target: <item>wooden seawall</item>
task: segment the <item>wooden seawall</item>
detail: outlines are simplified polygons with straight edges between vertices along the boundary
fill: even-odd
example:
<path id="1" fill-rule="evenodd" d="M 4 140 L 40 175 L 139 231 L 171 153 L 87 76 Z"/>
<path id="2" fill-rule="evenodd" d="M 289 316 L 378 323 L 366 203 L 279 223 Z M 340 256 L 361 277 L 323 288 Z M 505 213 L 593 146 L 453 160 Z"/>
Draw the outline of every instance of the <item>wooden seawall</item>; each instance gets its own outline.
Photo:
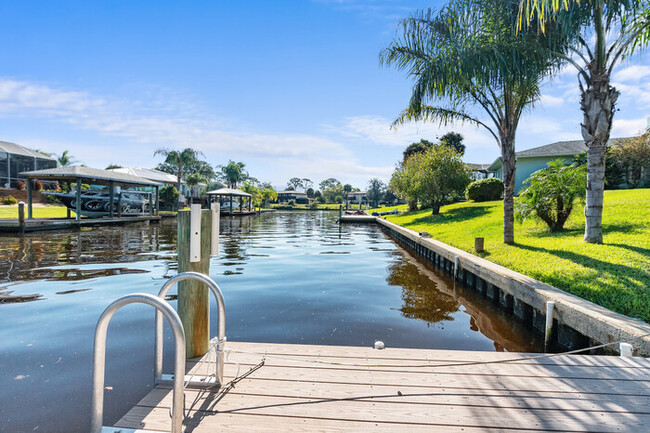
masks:
<path id="1" fill-rule="evenodd" d="M 235 352 L 228 354 L 225 370 L 227 384 L 220 390 L 185 389 L 185 432 L 277 432 L 366 431 L 396 432 L 560 431 L 641 432 L 650 431 L 650 359 L 607 356 L 565 355 L 543 358 L 533 354 L 387 348 L 383 350 L 359 347 L 289 345 L 227 342 L 226 348 Z M 116 423 L 116 427 L 154 431 L 170 432 L 171 388 L 158 385 Z M 205 356 L 202 362 L 195 360 L 188 364 L 189 374 L 207 376 L 214 368 Z M 251 374 L 230 386 L 228 382 L 256 367 Z M 263 357 L 260 352 L 267 355 L 263 365 L 259 366 Z"/>

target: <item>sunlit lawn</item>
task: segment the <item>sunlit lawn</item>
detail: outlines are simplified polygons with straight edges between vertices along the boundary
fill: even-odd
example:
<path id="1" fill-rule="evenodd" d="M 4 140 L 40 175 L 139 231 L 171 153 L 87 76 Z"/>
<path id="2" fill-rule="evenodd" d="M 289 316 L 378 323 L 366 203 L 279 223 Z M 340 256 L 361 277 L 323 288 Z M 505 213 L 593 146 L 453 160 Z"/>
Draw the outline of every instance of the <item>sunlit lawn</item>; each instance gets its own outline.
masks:
<path id="1" fill-rule="evenodd" d="M 66 206 L 33 206 L 33 218 L 54 218 L 67 217 Z M 9 206 L 5 205 L 0 205 L 0 219 L 18 218 L 18 205 L 13 205 Z M 27 215 L 27 206 L 25 206 L 25 212 Z M 71 213 L 74 217 L 74 212 Z"/>
<path id="2" fill-rule="evenodd" d="M 480 255 L 487 259 L 619 312 L 650 322 L 650 189 L 620 191 L 605 191 L 604 232 L 604 245 L 583 243 L 584 219 L 581 206 L 576 206 L 562 233 L 550 233 L 545 225 L 529 222 L 515 225 L 515 245 L 505 245 L 502 241 L 502 223 L 503 213 L 502 202 L 459 203 L 443 207 L 440 215 L 433 215 L 427 210 L 396 216 L 388 216 L 387 219 L 415 231 L 428 231 L 432 237 L 466 251 L 473 252 L 474 237 L 484 237 L 486 252 Z"/>

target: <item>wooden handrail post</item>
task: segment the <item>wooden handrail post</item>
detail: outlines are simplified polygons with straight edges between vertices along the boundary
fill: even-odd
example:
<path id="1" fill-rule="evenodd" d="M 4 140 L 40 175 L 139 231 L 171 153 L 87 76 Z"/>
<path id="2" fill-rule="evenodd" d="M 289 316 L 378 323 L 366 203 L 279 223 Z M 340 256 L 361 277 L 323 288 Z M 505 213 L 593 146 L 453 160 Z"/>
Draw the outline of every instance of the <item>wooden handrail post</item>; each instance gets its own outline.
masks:
<path id="1" fill-rule="evenodd" d="M 187 280 L 179 282 L 178 297 L 178 312 L 185 330 L 186 344 L 186 355 L 188 359 L 204 355 L 209 350 L 209 289 L 205 284 L 195 280 Z M 200 262 L 190 262 L 191 216 L 191 210 L 178 210 L 178 235 L 177 239 L 178 263 L 178 273 L 193 271 L 209 276 L 209 268 L 211 249 L 212 210 L 201 210 L 200 237 Z"/>

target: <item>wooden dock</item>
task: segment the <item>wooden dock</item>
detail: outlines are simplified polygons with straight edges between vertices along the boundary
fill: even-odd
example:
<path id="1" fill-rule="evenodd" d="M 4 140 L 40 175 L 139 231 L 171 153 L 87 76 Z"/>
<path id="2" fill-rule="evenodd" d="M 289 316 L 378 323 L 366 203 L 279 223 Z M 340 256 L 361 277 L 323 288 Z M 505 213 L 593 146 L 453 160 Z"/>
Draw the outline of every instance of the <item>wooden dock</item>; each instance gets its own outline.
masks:
<path id="1" fill-rule="evenodd" d="M 28 232 L 71 229 L 85 227 L 108 225 L 115 225 L 146 222 L 160 222 L 161 216 L 151 215 L 153 216 L 146 215 L 144 216 L 132 216 L 97 218 L 83 218 L 79 220 L 72 218 L 41 218 L 25 219 L 24 232 Z M 22 231 L 18 219 L 0 219 L 0 232 L 19 233 Z"/>
<path id="2" fill-rule="evenodd" d="M 267 353 L 264 365 L 231 387 L 211 391 L 192 389 L 185 390 L 185 432 L 300 432 L 333 431 L 428 432 L 533 431 L 650 432 L 650 360 L 643 358 L 625 358 L 609 356 L 567 355 L 534 360 L 535 354 L 385 348 L 381 350 L 359 347 L 291 345 L 228 342 L 225 347 L 237 351 L 227 355 L 225 385 L 238 374 L 242 375 L 258 364 L 263 357 L 257 353 Z M 116 427 L 170 432 L 171 388 L 158 385 L 117 423 Z M 205 376 L 215 368 L 193 359 L 187 366 L 190 373 Z M 513 363 L 462 364 L 512 360 L 521 360 Z"/>

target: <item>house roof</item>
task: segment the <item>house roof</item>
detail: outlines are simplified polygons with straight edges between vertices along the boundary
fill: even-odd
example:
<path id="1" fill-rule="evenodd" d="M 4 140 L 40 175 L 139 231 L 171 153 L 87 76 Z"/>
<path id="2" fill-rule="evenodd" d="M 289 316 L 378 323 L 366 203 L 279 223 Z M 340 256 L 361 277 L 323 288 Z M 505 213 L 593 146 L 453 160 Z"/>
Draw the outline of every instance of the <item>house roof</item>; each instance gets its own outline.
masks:
<path id="1" fill-rule="evenodd" d="M 225 188 L 221 188 L 211 191 L 207 192 L 206 194 L 210 195 L 229 196 L 233 196 L 252 197 L 252 195 L 243 191 L 237 189 Z"/>
<path id="2" fill-rule="evenodd" d="M 587 146 L 585 145 L 583 140 L 574 140 L 570 141 L 561 141 L 521 151 L 515 153 L 517 159 L 521 158 L 538 157 L 550 157 L 573 156 L 587 151 Z M 499 169 L 501 165 L 501 158 L 499 157 L 486 169 L 489 171 L 495 171 Z M 622 138 L 611 138 L 607 146 L 615 145 L 618 141 L 626 139 L 621 137 Z"/>
<path id="3" fill-rule="evenodd" d="M 42 159 L 54 160 L 56 159 L 42 153 L 30 150 L 24 147 L 14 143 L 2 141 L 0 141 L 0 151 L 8 153 Z"/>
<path id="4" fill-rule="evenodd" d="M 81 166 L 68 166 L 56 168 L 23 172 L 19 174 L 28 178 L 36 178 L 46 180 L 75 180 L 79 178 L 83 180 L 87 180 L 97 184 L 106 184 L 111 181 L 118 185 L 160 186 L 159 182 L 154 182 L 143 178 L 124 173 L 120 173 L 108 170 L 104 170 Z"/>
<path id="5" fill-rule="evenodd" d="M 348 192 L 347 191 L 346 196 L 355 195 L 366 195 L 367 193 L 367 191 L 351 191 L 353 192 Z"/>
<path id="6" fill-rule="evenodd" d="M 290 194 L 303 196 L 307 196 L 308 195 L 304 192 L 301 192 L 293 190 L 286 190 L 282 191 L 278 191 L 277 194 Z"/>
<path id="7" fill-rule="evenodd" d="M 483 171 L 487 170 L 490 166 L 492 164 L 483 164 L 469 163 L 465 163 L 465 164 L 469 169 L 479 171 Z"/>
<path id="8" fill-rule="evenodd" d="M 108 170 L 118 173 L 122 173 L 131 175 L 157 182 L 166 183 L 170 183 L 177 184 L 177 177 L 171 174 L 157 170 L 153 169 L 138 167 L 123 167 L 119 168 L 110 169 Z M 183 180 L 182 183 L 186 183 Z"/>

